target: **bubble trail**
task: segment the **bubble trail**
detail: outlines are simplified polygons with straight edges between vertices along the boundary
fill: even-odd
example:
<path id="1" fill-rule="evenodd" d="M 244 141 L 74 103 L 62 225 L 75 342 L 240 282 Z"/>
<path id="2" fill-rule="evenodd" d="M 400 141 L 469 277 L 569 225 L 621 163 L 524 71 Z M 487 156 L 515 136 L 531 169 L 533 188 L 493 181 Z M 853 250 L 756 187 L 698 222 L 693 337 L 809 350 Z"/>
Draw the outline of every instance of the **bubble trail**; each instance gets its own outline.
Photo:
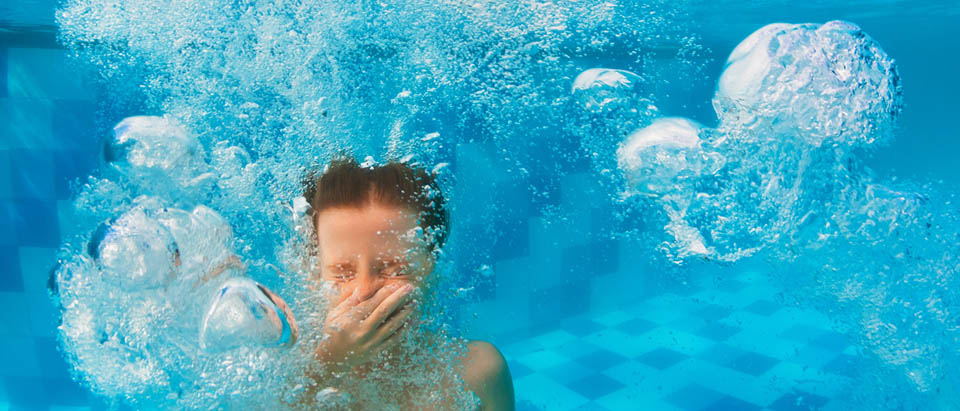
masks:
<path id="1" fill-rule="evenodd" d="M 678 263 L 695 256 L 733 262 L 756 253 L 781 270 L 780 280 L 796 299 L 822 307 L 879 363 L 845 400 L 870 402 L 869 398 L 887 398 L 886 408 L 955 408 L 960 400 L 954 388 L 960 380 L 956 367 L 960 345 L 956 300 L 960 263 L 955 252 L 960 223 L 952 196 L 939 187 L 876 181 L 860 162 L 861 153 L 889 140 L 902 106 L 900 80 L 894 61 L 867 35 L 852 23 L 836 21 L 821 24 L 770 24 L 749 35 L 731 54 L 720 77 L 713 102 L 720 121 L 715 130 L 697 129 L 684 119 L 660 119 L 630 135 L 617 153 L 629 195 L 651 195 L 670 218 L 664 230 L 676 239 L 666 250 Z M 693 160 L 704 149 L 726 160 L 719 168 L 703 168 Z M 897 392 L 895 399 L 882 393 Z"/>

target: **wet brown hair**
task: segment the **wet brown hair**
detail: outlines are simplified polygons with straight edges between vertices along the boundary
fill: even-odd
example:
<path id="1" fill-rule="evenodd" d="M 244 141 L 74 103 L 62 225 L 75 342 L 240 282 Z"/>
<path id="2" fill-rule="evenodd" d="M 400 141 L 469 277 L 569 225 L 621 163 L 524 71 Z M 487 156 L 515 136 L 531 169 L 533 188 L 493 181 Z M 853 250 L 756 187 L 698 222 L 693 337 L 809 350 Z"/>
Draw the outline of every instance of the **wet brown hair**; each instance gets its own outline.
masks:
<path id="1" fill-rule="evenodd" d="M 374 202 L 391 206 L 406 207 L 419 214 L 418 224 L 432 240 L 431 246 L 435 250 L 439 250 L 445 242 L 448 231 L 448 215 L 444 207 L 445 203 L 435 177 L 421 168 L 395 162 L 390 162 L 382 165 L 362 166 L 351 158 L 341 158 L 331 162 L 322 173 L 309 173 L 304 182 L 304 196 L 310 206 L 310 217 L 316 229 L 316 215 L 329 208 L 342 207 L 362 207 Z"/>

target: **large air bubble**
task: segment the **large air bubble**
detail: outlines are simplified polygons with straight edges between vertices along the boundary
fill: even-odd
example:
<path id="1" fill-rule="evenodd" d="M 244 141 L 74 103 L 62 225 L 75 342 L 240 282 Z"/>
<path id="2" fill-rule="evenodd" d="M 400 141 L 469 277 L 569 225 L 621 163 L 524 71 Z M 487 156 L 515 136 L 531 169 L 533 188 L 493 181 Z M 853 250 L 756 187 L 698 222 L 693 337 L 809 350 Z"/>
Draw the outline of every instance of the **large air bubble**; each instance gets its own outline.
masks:
<path id="1" fill-rule="evenodd" d="M 771 24 L 758 30 L 738 45 L 729 57 L 718 82 L 714 105 L 724 128 L 747 127 L 757 130 L 765 129 L 770 139 L 798 136 L 801 140 L 813 146 L 828 145 L 860 147 L 887 140 L 891 135 L 893 123 L 901 109 L 901 90 L 899 76 L 893 60 L 866 34 L 857 26 L 847 22 L 833 21 L 823 24 Z"/>
<path id="2" fill-rule="evenodd" d="M 580 73 L 574 81 L 572 88 L 573 97 L 583 109 L 591 112 L 598 113 L 616 110 L 645 110 L 650 105 L 649 101 L 641 97 L 640 90 L 641 79 L 639 75 L 625 70 L 621 70 L 601 68 L 593 68 Z"/>
<path id="3" fill-rule="evenodd" d="M 204 316 L 200 330 L 201 347 L 208 351 L 222 351 L 241 346 L 283 347 L 292 345 L 296 340 L 296 321 L 285 308 L 271 297 L 271 293 L 261 285 L 249 279 L 243 278 L 234 278 L 221 285 L 211 302 Z"/>
<path id="4" fill-rule="evenodd" d="M 128 212 L 109 225 L 102 239 L 94 247 L 96 251 L 96 260 L 101 268 L 103 277 L 108 281 L 127 290 L 136 290 L 161 287 L 166 285 L 176 277 L 180 260 L 177 243 L 167 228 L 154 219 L 147 216 L 143 208 L 138 207 Z"/>
<path id="5" fill-rule="evenodd" d="M 114 127 L 113 135 L 104 141 L 102 157 L 108 167 L 117 172 L 133 185 L 139 193 L 163 196 L 169 198 L 196 197 L 210 190 L 214 177 L 208 170 L 203 149 L 195 136 L 191 135 L 184 126 L 170 117 L 140 116 L 125 119 Z"/>
<path id="6" fill-rule="evenodd" d="M 685 191 L 691 189 L 690 180 L 697 179 L 703 174 L 714 175 L 723 165 L 723 157 L 702 146 L 700 136 L 702 126 L 688 119 L 672 117 L 656 119 L 653 123 L 630 134 L 617 152 L 619 166 L 624 171 L 631 189 L 639 193 L 657 196 Z"/>

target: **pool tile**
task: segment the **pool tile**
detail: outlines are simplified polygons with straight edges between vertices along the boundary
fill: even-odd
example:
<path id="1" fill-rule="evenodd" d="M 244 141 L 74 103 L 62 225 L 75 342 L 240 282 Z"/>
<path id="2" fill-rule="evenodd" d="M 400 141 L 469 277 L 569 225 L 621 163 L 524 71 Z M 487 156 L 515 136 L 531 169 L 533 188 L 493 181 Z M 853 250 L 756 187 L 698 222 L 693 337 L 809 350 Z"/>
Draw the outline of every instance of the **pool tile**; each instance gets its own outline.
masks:
<path id="1" fill-rule="evenodd" d="M 602 374 L 593 374 L 579 380 L 566 384 L 565 385 L 574 391 L 587 398 L 593 400 L 621 389 L 625 386 L 623 384 Z"/>
<path id="2" fill-rule="evenodd" d="M 640 318 L 633 318 L 616 325 L 615 328 L 630 335 L 635 336 L 641 335 L 657 327 L 657 324 Z"/>
<path id="3" fill-rule="evenodd" d="M 731 346 L 744 350 L 763 354 L 775 358 L 785 359 L 794 358 L 797 354 L 798 350 L 803 347 L 805 343 L 787 339 L 779 338 L 763 329 L 745 329 L 724 341 Z"/>
<path id="4" fill-rule="evenodd" d="M 820 336 L 825 331 L 823 328 L 803 323 L 796 323 L 780 333 L 780 337 L 798 341 L 809 342 Z"/>
<path id="5" fill-rule="evenodd" d="M 586 341 L 627 358 L 633 358 L 649 350 L 643 346 L 635 343 L 636 338 L 613 328 L 608 328 L 583 338 Z"/>
<path id="6" fill-rule="evenodd" d="M 764 299 L 760 299 L 762 300 L 758 300 L 744 308 L 744 310 L 757 314 L 761 315 L 768 316 L 772 315 L 781 309 L 783 305 Z"/>
<path id="7" fill-rule="evenodd" d="M 565 284 L 532 292 L 529 299 L 531 319 L 532 324 L 554 323 L 559 319 L 583 313 L 589 309 L 590 292 L 589 287 L 584 287 L 578 284 Z"/>
<path id="8" fill-rule="evenodd" d="M 581 340 L 577 340 L 558 346 L 554 350 L 568 358 L 578 358 L 596 351 L 601 348 L 594 344 Z"/>
<path id="9" fill-rule="evenodd" d="M 728 364 L 729 367 L 747 374 L 757 376 L 764 373 L 781 361 L 762 354 L 748 352 L 736 358 Z"/>
<path id="10" fill-rule="evenodd" d="M 15 377 L 37 377 L 41 376 L 41 371 L 38 362 L 33 337 L 17 337 L 7 336 L 0 339 L 0 364 L 4 364 L 0 369 L 0 376 Z"/>
<path id="11" fill-rule="evenodd" d="M 721 305 L 713 304 L 709 304 L 694 312 L 694 316 L 695 315 L 706 320 L 713 321 L 719 320 L 728 316 L 734 311 L 727 307 Z"/>
<path id="12" fill-rule="evenodd" d="M 605 349 L 601 349 L 582 356 L 576 359 L 577 362 L 586 367 L 598 372 L 602 371 L 611 367 L 628 361 L 629 360 L 625 357 Z"/>
<path id="13" fill-rule="evenodd" d="M 684 409 L 693 410 L 701 409 L 723 398 L 723 394 L 717 392 L 694 383 L 686 386 L 667 396 L 666 400 Z"/>
<path id="14" fill-rule="evenodd" d="M 27 336 L 32 335 L 32 323 L 29 318 L 25 319 L 23 313 L 17 310 L 0 310 L 0 341 L 13 336 Z M 0 301 L 9 306 L 20 307 L 24 307 L 28 306 L 28 301 L 24 293 L 20 292 L 8 292 L 0 291 Z M 1 272 L 0 275 L 5 275 Z"/>
<path id="15" fill-rule="evenodd" d="M 517 397 L 515 406 L 517 411 L 542 411 L 543 408 L 533 404 L 528 399 Z"/>
<path id="16" fill-rule="evenodd" d="M 0 291 L 7 292 L 22 292 L 24 289 L 23 280 L 21 274 L 21 268 L 19 248 L 11 246 L 0 246 L 0 267 L 4 267 L 0 272 Z"/>
<path id="17" fill-rule="evenodd" d="M 810 341 L 810 344 L 829 351 L 843 352 L 850 344 L 848 338 L 842 334 L 832 331 L 827 331 Z"/>
<path id="18" fill-rule="evenodd" d="M 5 98 L 9 95 L 8 90 L 7 84 L 8 60 L 8 51 L 7 47 L 0 47 L 0 98 Z"/>
<path id="19" fill-rule="evenodd" d="M 88 176 L 93 173 L 96 166 L 96 155 L 94 152 L 78 150 L 57 150 L 52 152 L 55 170 L 55 194 L 56 198 L 61 200 L 70 199 L 72 194 L 71 189 L 71 185 L 78 182 L 82 182 L 81 178 Z"/>
<path id="20" fill-rule="evenodd" d="M 697 356 L 695 357 L 708 361 L 725 366 L 730 364 L 738 358 L 747 353 L 746 351 L 740 349 L 726 344 L 721 343 L 712 346 L 697 354 Z"/>
<path id="21" fill-rule="evenodd" d="M 727 395 L 758 405 L 768 404 L 783 394 L 782 388 L 774 388 L 766 377 L 760 378 L 749 375 L 705 359 L 692 358 L 671 369 L 683 373 L 687 376 L 687 382 L 695 382 L 702 386 Z"/>
<path id="22" fill-rule="evenodd" d="M 574 410 L 579 411 L 614 411 L 594 401 L 590 401 L 586 403 L 574 409 Z"/>
<path id="23" fill-rule="evenodd" d="M 648 365 L 635 360 L 631 360 L 610 367 L 602 372 L 604 374 L 615 379 L 628 386 L 634 385 L 639 385 L 641 381 L 657 377 L 661 371 Z"/>
<path id="24" fill-rule="evenodd" d="M 19 247 L 19 256 L 21 272 L 25 291 L 30 292 L 38 292 L 45 293 L 47 290 L 47 285 L 50 271 L 56 262 L 57 249 L 53 248 L 39 247 Z"/>
<path id="25" fill-rule="evenodd" d="M 594 322 L 595 321 L 607 327 L 613 327 L 624 322 L 628 320 L 634 319 L 634 316 L 625 312 L 618 310 L 614 310 L 605 313 L 594 318 Z"/>
<path id="26" fill-rule="evenodd" d="M 562 384 L 569 386 L 570 383 L 580 380 L 590 375 L 595 373 L 595 371 L 576 362 L 566 362 L 542 371 L 541 373 Z"/>
<path id="27" fill-rule="evenodd" d="M 767 407 L 768 408 L 775 411 L 809 411 L 818 410 L 824 406 L 830 400 L 814 394 L 800 391 L 785 394 Z"/>
<path id="28" fill-rule="evenodd" d="M 577 316 L 564 321 L 563 326 L 564 330 L 576 336 L 581 337 L 594 333 L 605 328 L 603 325 L 582 316 Z"/>
<path id="29" fill-rule="evenodd" d="M 823 371 L 840 375 L 849 376 L 853 376 L 856 374 L 858 365 L 863 360 L 859 357 L 847 354 L 841 354 L 822 367 Z"/>
<path id="30" fill-rule="evenodd" d="M 783 392 L 788 392 L 794 390 L 800 390 L 824 397 L 832 397 L 846 391 L 853 381 L 849 378 L 833 374 L 825 373 L 815 367 L 788 361 L 782 361 L 764 375 L 772 384 Z"/>
<path id="31" fill-rule="evenodd" d="M 762 409 L 761 407 L 731 396 L 725 396 L 702 409 L 704 411 L 758 411 Z"/>
<path id="32" fill-rule="evenodd" d="M 23 409 L 32 410 L 43 408 L 49 405 L 49 395 L 44 385 L 46 381 L 42 378 L 33 376 L 10 376 L 2 378 L 2 384 L 6 386 L 7 399 L 13 407 Z"/>
<path id="33" fill-rule="evenodd" d="M 552 349 L 570 342 L 574 342 L 578 340 L 576 336 L 562 330 L 555 330 L 550 332 L 536 336 L 532 339 L 543 347 L 548 349 Z"/>
<path id="34" fill-rule="evenodd" d="M 49 402 L 60 405 L 78 405 L 89 404 L 90 400 L 88 391 L 70 378 L 57 378 L 53 379 L 47 378 L 43 380 L 45 387 Z"/>
<path id="35" fill-rule="evenodd" d="M 518 400 L 527 400 L 531 405 L 540 409 L 559 410 L 574 409 L 589 402 L 586 398 L 579 394 L 541 374 L 534 374 L 514 381 Z"/>
<path id="36" fill-rule="evenodd" d="M 51 200 L 56 198 L 54 173 L 55 165 L 50 150 L 32 150 L 16 149 L 9 152 L 11 163 L 11 175 L 12 191 L 15 198 L 22 199 L 36 199 Z"/>
<path id="37" fill-rule="evenodd" d="M 644 390 L 632 389 L 622 389 L 597 399 L 595 402 L 604 406 L 612 410 L 646 410 L 669 411 L 678 411 L 681 409 L 674 405 L 658 397 L 655 393 Z"/>
<path id="38" fill-rule="evenodd" d="M 536 371 L 541 371 L 569 361 L 569 359 L 551 350 L 542 350 L 525 355 L 517 359 L 518 362 Z"/>
<path id="39" fill-rule="evenodd" d="M 77 99 L 89 99 L 92 95 L 91 90 L 83 80 L 82 73 L 75 64 L 70 63 L 67 50 L 57 49 L 35 48 L 9 48 L 8 53 L 7 85 L 10 97 L 40 99 L 72 98 Z"/>
<path id="40" fill-rule="evenodd" d="M 101 134 L 108 134 L 111 130 L 98 130 L 96 120 L 96 104 L 94 100 L 80 99 L 57 99 L 53 101 L 52 116 L 52 130 L 54 138 L 60 143 L 59 148 L 64 149 L 85 151 L 87 156 L 93 154 L 92 158 L 96 159 L 98 143 Z M 80 159 L 75 157 L 74 162 Z"/>
<path id="41" fill-rule="evenodd" d="M 59 247 L 60 235 L 57 217 L 58 213 L 56 200 L 31 200 L 18 200 L 14 202 L 14 225 L 19 245 L 34 247 Z"/>
<path id="42" fill-rule="evenodd" d="M 687 332 L 665 327 L 659 327 L 633 339 L 633 344 L 638 351 L 645 352 L 658 348 L 665 347 L 689 355 L 694 355 L 707 348 L 716 344 L 716 342 Z"/>
<path id="43" fill-rule="evenodd" d="M 680 331 L 689 332 L 693 333 L 702 328 L 709 322 L 709 321 L 694 315 L 687 316 L 681 317 L 665 325 L 666 328 L 674 329 Z"/>
<path id="44" fill-rule="evenodd" d="M 739 327 L 733 326 L 718 322 L 710 322 L 694 332 L 694 334 L 708 338 L 715 341 L 724 341 L 743 330 Z"/>
<path id="45" fill-rule="evenodd" d="M 29 322 L 31 325 L 31 334 L 37 337 L 52 337 L 56 336 L 59 323 L 59 312 L 46 292 L 31 292 L 23 294 L 25 298 L 29 312 Z"/>
<path id="46" fill-rule="evenodd" d="M 808 366 L 818 368 L 822 367 L 829 363 L 842 354 L 840 352 L 824 349 L 811 344 L 811 345 L 802 346 L 795 351 L 795 356 L 788 358 L 792 361 Z"/>
<path id="47" fill-rule="evenodd" d="M 636 360 L 653 367 L 662 370 L 666 369 L 690 357 L 689 356 L 667 348 L 659 348 L 639 356 Z"/>
<path id="48" fill-rule="evenodd" d="M 520 357 L 535 352 L 541 351 L 545 348 L 536 341 L 529 339 L 519 341 L 512 344 L 505 345 L 503 349 L 504 355 L 508 357 Z"/>
<path id="49" fill-rule="evenodd" d="M 57 148 L 58 144 L 53 137 L 52 128 L 52 103 L 47 100 L 30 100 L 10 98 L 0 98 L 0 124 L 9 125 L 0 136 L 0 149 L 48 149 Z"/>
<path id="50" fill-rule="evenodd" d="M 522 378 L 533 373 L 533 370 L 514 360 L 509 360 L 507 361 L 510 374 L 512 379 L 516 380 L 517 379 Z"/>
<path id="51" fill-rule="evenodd" d="M 10 152 L 12 150 L 0 150 L 0 199 L 10 199 L 14 197 L 12 178 L 12 162 Z"/>

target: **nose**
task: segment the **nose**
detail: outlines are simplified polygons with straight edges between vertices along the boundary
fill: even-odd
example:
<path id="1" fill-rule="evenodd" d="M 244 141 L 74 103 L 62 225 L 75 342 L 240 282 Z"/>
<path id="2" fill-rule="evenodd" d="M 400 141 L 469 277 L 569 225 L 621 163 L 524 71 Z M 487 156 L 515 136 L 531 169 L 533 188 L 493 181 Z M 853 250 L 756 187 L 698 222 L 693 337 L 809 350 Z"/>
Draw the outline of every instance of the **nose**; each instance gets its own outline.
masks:
<path id="1" fill-rule="evenodd" d="M 372 297 L 384 284 L 383 279 L 373 276 L 364 276 L 356 279 L 356 291 L 361 301 Z"/>

